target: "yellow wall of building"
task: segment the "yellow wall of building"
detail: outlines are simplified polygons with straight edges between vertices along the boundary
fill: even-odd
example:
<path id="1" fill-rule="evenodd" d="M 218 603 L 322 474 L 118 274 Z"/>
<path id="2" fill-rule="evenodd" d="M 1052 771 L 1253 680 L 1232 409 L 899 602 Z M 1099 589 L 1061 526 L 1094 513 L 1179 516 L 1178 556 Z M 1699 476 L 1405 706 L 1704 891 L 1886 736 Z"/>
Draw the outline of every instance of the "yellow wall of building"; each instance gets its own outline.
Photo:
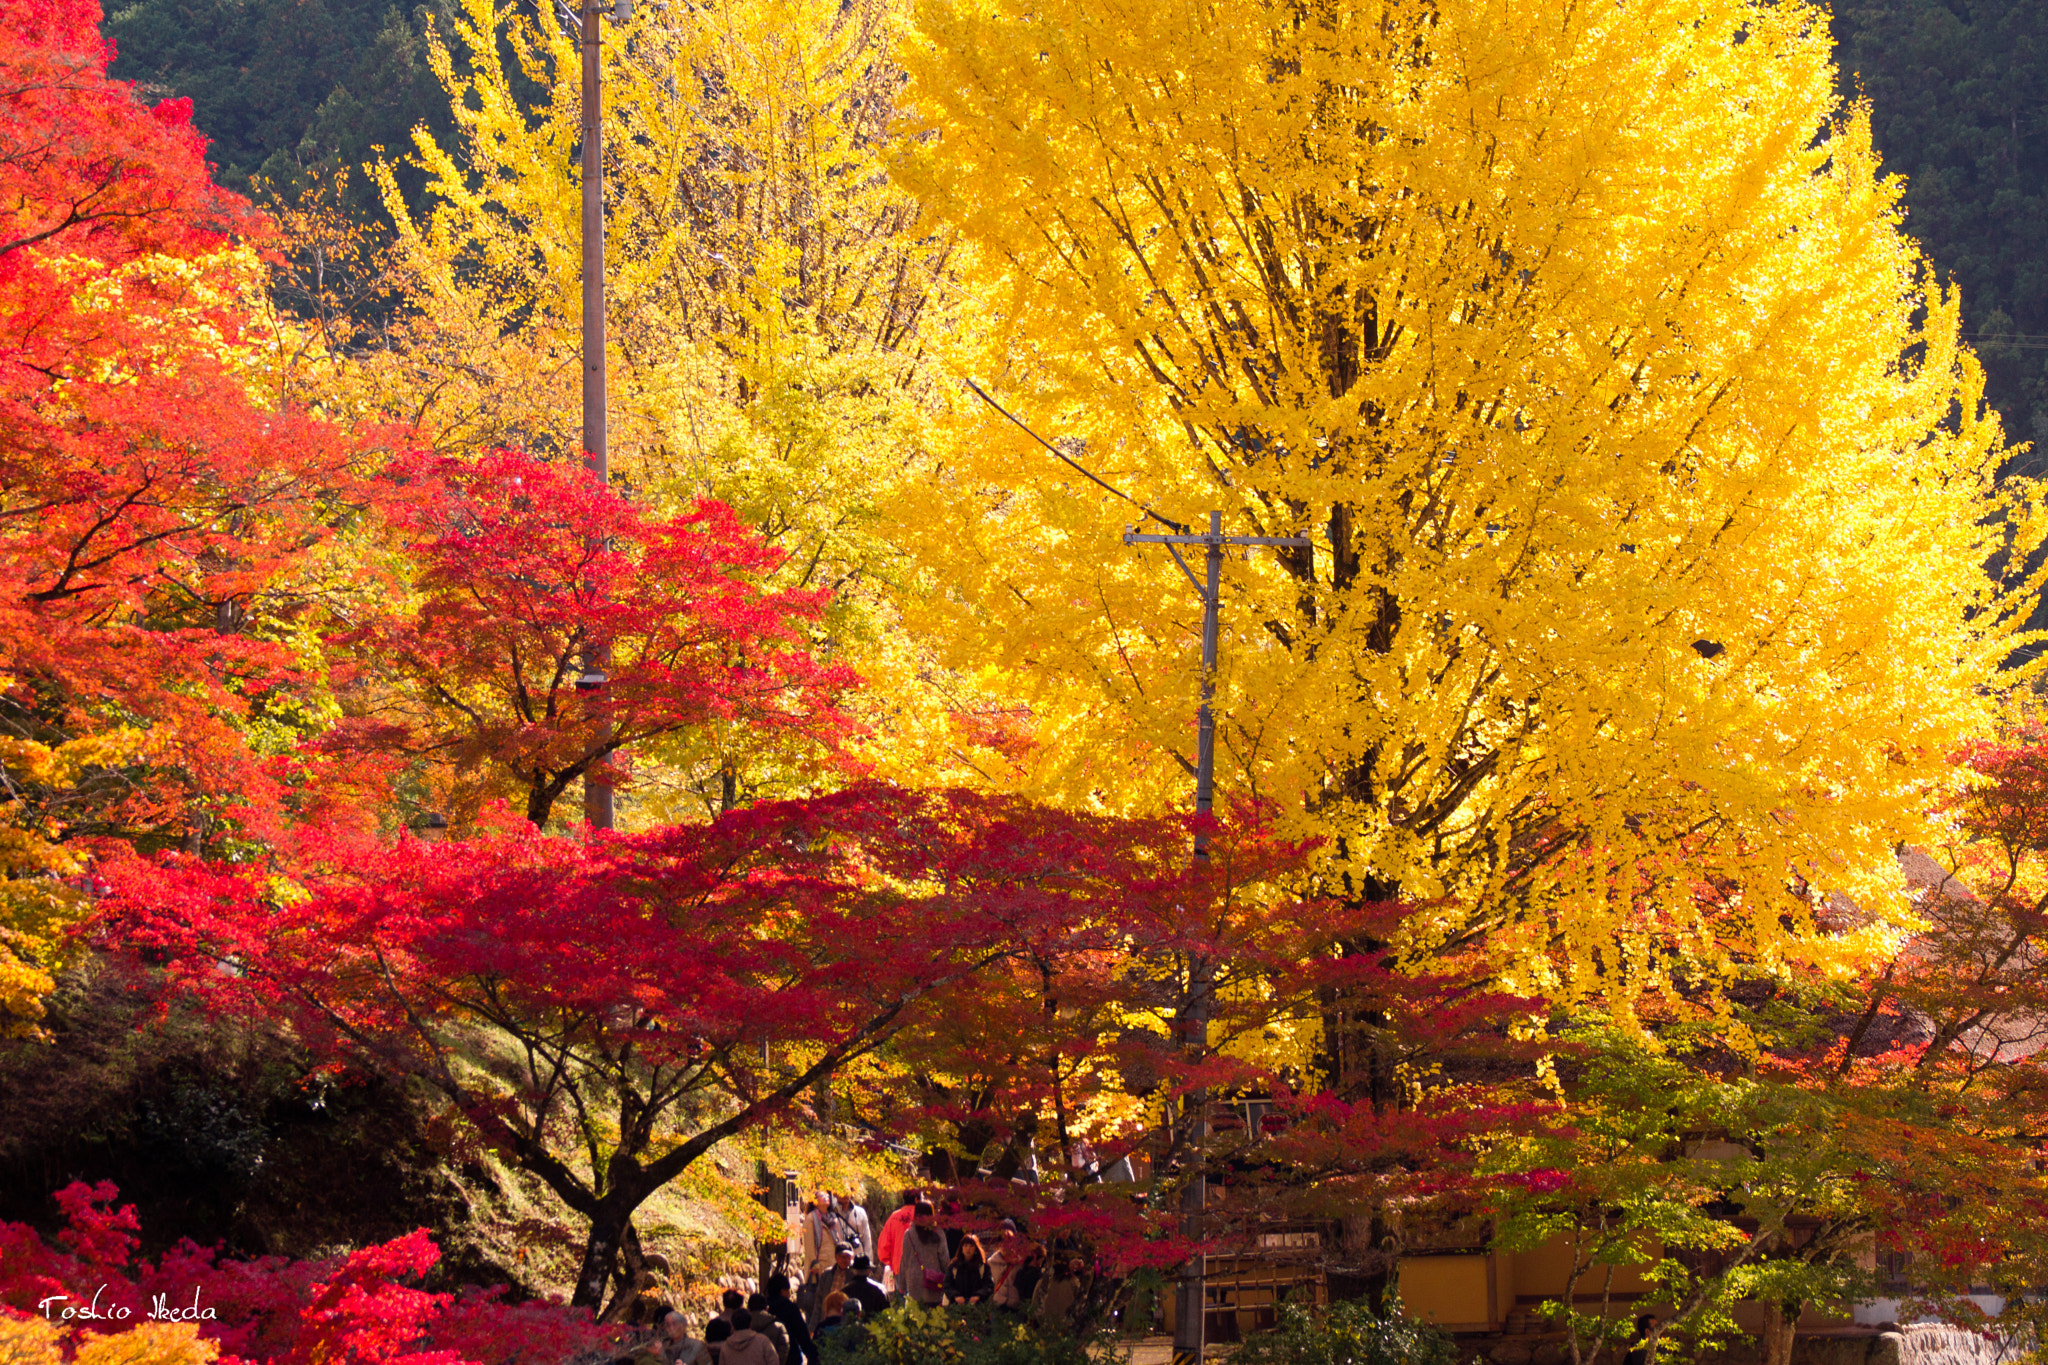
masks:
<path id="1" fill-rule="evenodd" d="M 1492 1277 L 1492 1256 L 1486 1255 L 1404 1257 L 1400 1263 L 1399 1292 L 1407 1315 L 1453 1330 L 1488 1331 L 1494 1320 L 1492 1308 L 1496 1292 Z"/>
<path id="2" fill-rule="evenodd" d="M 1535 1302 L 1562 1298 L 1572 1265 L 1572 1246 L 1562 1237 L 1528 1252 L 1405 1256 L 1400 1261 L 1399 1290 L 1406 1314 L 1458 1332 L 1499 1331 L 1513 1309 L 1533 1309 Z M 1582 1273 L 1575 1289 L 1576 1306 L 1581 1313 L 1595 1312 L 1604 1288 L 1611 1297 L 1610 1316 L 1627 1319 L 1642 1311 L 1661 1312 L 1654 1302 L 1644 1301 L 1652 1290 L 1640 1266 L 1617 1266 L 1610 1284 L 1604 1266 Z M 1846 1305 L 1809 1306 L 1798 1322 L 1803 1330 L 1844 1324 Z M 1761 1321 L 1761 1307 L 1747 1302 L 1735 1306 L 1735 1317 L 1747 1330 L 1756 1331 Z"/>
<path id="3" fill-rule="evenodd" d="M 1514 1253 L 1508 1258 L 1513 1264 L 1512 1276 L 1519 1296 L 1546 1299 L 1563 1298 L 1573 1265 L 1573 1250 L 1569 1239 L 1559 1238 L 1530 1251 Z M 1640 1294 L 1650 1288 L 1640 1266 L 1615 1266 L 1611 1286 L 1606 1282 L 1607 1266 L 1595 1266 L 1582 1273 L 1573 1291 L 1577 1297 L 1600 1296 L 1604 1285 L 1614 1294 Z"/>
<path id="4" fill-rule="evenodd" d="M 1498 1330 L 1516 1308 L 1530 1309 L 1536 1301 L 1561 1298 L 1573 1263 L 1570 1240 L 1561 1238 L 1527 1252 L 1402 1257 L 1400 1269 L 1400 1291 L 1407 1313 L 1455 1330 L 1474 1331 Z M 1617 1267 L 1608 1292 L 1615 1297 L 1611 1311 L 1618 1315 L 1633 1314 L 1636 1296 L 1650 1290 L 1640 1267 Z M 1604 1266 L 1596 1273 L 1582 1274 L 1576 1289 L 1579 1311 L 1588 1311 L 1601 1294 L 1606 1272 Z"/>

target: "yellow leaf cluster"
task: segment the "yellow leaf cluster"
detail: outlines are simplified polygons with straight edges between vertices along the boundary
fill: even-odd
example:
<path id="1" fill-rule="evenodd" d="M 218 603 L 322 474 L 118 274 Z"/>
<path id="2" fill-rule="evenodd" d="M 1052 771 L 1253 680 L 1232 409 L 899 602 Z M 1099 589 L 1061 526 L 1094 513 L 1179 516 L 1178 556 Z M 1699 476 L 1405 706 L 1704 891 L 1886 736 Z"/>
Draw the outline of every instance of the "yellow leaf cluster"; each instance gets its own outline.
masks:
<path id="1" fill-rule="evenodd" d="M 220 1355 L 217 1343 L 199 1336 L 196 1324 L 145 1322 L 114 1333 L 84 1335 L 70 1358 L 75 1365 L 210 1365 Z M 0 1317 L 0 1365 L 65 1365 L 64 1341 L 68 1333 L 65 1325 L 34 1318 Z"/>
<path id="2" fill-rule="evenodd" d="M 1560 996 L 1656 991 L 1679 961 L 1708 976 L 1733 953 L 1767 964 L 1811 936 L 1814 888 L 1844 889 L 1872 908 L 1897 904 L 1893 841 L 1913 835 L 1959 736 L 1984 729 L 2019 598 L 1982 566 L 2034 540 L 2031 484 L 1993 485 L 2004 447 L 1949 293 L 1932 287 L 1872 148 L 1866 113 L 1837 105 L 1825 12 L 1810 4 L 1706 0 L 1514 6 L 1491 0 L 1317 5 L 1201 0 L 924 0 L 903 52 L 922 135 L 905 141 L 894 173 L 976 253 L 971 286 L 993 331 L 979 365 L 1098 474 L 1169 518 L 1194 525 L 1221 508 L 1228 532 L 1310 536 L 1311 550 L 1234 553 L 1226 564 L 1219 773 L 1224 794 L 1266 796 L 1330 841 L 1325 890 L 1434 905 L 1409 921 L 1416 956 L 1485 941 L 1518 984 Z M 1199 606 L 1166 555 L 1117 543 L 1137 511 L 1035 452 L 1000 419 L 962 406 L 948 426 L 944 486 L 915 505 L 931 591 L 906 610 L 954 660 L 999 666 L 1037 718 L 1031 789 L 1065 801 L 1154 808 L 1184 801 Z"/>
<path id="3" fill-rule="evenodd" d="M 42 1037 L 43 1000 L 55 987 L 54 974 L 68 961 L 74 947 L 65 933 L 86 910 L 84 897 L 61 879 L 79 870 L 79 855 L 59 842 L 64 797 L 91 773 L 111 770 L 146 754 L 149 736 L 133 728 L 119 728 L 54 745 L 12 736 L 0 736 L 0 779 L 12 797 L 0 811 L 0 1036 Z"/>

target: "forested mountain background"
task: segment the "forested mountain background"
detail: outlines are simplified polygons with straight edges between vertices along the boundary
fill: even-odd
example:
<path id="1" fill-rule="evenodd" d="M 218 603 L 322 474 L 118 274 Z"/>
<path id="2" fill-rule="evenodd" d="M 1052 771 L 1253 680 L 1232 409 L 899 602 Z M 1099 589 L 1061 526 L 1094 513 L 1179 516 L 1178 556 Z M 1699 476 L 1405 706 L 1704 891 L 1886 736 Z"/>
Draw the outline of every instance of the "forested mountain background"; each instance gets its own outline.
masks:
<path id="1" fill-rule="evenodd" d="M 1836 0 L 1834 24 L 1845 91 L 1871 99 L 1877 143 L 1889 168 L 1907 178 L 1908 229 L 1922 242 L 1939 270 L 1962 286 L 1966 324 L 1988 371 L 1990 399 L 2003 415 L 2010 439 L 2048 448 L 2048 5 L 2039 0 Z M 405 9 L 377 0 L 113 0 L 104 28 L 119 46 L 113 74 L 194 101 L 196 124 L 210 137 L 221 183 L 246 192 L 264 183 L 285 194 L 319 168 L 360 166 L 380 146 L 401 153 L 415 124 L 446 128 L 447 105 L 426 59 L 427 31 L 444 12 L 442 0 Z M 378 211 L 364 177 L 356 176 L 349 199 L 364 214 Z M 400 178 L 409 197 L 422 193 L 417 179 Z"/>
<path id="2" fill-rule="evenodd" d="M 1876 142 L 1889 169 L 1906 177 L 1907 228 L 1922 243 L 1940 271 L 1960 284 L 1967 328 L 1986 366 L 1990 399 L 2003 415 L 2010 440 L 2032 440 L 2038 450 L 2028 461 L 2037 470 L 2044 464 L 2038 448 L 2048 448 L 2048 5 L 2038 0 L 1835 0 L 1837 56 L 1847 90 L 1870 98 Z"/>
<path id="3" fill-rule="evenodd" d="M 105 0 L 104 32 L 117 46 L 109 74 L 144 85 L 150 93 L 191 98 L 195 124 L 211 141 L 209 154 L 221 185 L 260 197 L 292 193 L 321 169 L 359 168 L 384 147 L 396 164 L 411 147 L 411 130 L 422 122 L 439 134 L 451 128 L 447 99 L 427 60 L 429 25 L 447 31 L 445 2 L 433 0 L 405 9 L 384 0 Z M 349 207 L 366 214 L 379 214 L 374 188 L 359 172 L 351 177 Z M 422 192 L 425 178 L 400 166 L 400 186 L 415 200 Z"/>

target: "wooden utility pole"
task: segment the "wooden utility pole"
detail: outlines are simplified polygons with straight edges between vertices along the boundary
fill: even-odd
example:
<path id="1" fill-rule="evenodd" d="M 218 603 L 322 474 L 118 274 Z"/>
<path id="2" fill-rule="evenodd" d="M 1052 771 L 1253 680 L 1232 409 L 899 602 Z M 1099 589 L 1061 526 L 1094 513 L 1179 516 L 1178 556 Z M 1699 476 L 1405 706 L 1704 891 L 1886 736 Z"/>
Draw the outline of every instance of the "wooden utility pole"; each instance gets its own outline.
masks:
<path id="1" fill-rule="evenodd" d="M 1213 807 L 1214 701 L 1218 651 L 1221 568 L 1225 546 L 1308 546 L 1306 537 L 1227 536 L 1222 533 L 1222 512 L 1210 511 L 1208 533 L 1142 534 L 1131 528 L 1122 536 L 1125 544 L 1164 544 L 1203 599 L 1202 652 L 1195 800 L 1196 815 L 1206 818 Z M 1188 1365 L 1201 1359 L 1205 1343 L 1205 1258 L 1197 1252 L 1183 1266 L 1178 1280 L 1173 1346 L 1173 1365 Z M 1207 1184 L 1202 1149 L 1206 1135 L 1208 1099 L 1205 1089 L 1187 1095 L 1188 1127 L 1185 1167 L 1191 1176 L 1181 1195 L 1182 1232 L 1191 1240 L 1200 1239 Z M 1215 961 L 1192 957 L 1188 965 L 1189 992 L 1175 1020 L 1175 1037 L 1188 1059 L 1198 1061 L 1206 1046 L 1213 1001 Z M 1205 573 L 1198 580 L 1179 552 L 1181 544 L 1205 547 Z M 1207 830 L 1197 830 L 1193 856 L 1198 868 L 1209 863 Z"/>
<path id="2" fill-rule="evenodd" d="M 605 265 L 600 37 L 605 8 L 598 0 L 582 0 L 580 21 L 582 127 L 581 132 L 582 360 L 582 442 L 588 468 L 608 485 Z M 584 781 L 584 819 L 592 827 L 608 829 L 615 825 L 612 784 L 586 774 Z M 584 679 L 577 683 L 593 705 L 602 705 L 608 651 L 602 641 L 590 644 L 584 658 Z M 618 18 L 626 17 L 628 0 L 619 0 Z M 608 721 L 600 741 L 610 739 Z"/>

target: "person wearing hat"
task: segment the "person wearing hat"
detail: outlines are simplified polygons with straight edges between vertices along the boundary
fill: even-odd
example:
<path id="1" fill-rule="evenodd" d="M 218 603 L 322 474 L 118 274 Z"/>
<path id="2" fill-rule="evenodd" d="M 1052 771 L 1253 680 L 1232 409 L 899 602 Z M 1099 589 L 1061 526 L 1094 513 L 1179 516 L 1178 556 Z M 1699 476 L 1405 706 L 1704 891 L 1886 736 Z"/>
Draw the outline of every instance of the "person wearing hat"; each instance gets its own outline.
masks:
<path id="1" fill-rule="evenodd" d="M 834 1293 L 846 1293 L 856 1276 L 853 1267 L 856 1256 L 851 1248 L 842 1246 L 837 1252 L 832 1266 L 815 1281 L 814 1313 L 805 1320 L 815 1333 L 817 1323 L 811 1319 L 822 1320 L 824 1313 L 823 1302 Z"/>
<path id="2" fill-rule="evenodd" d="M 874 1280 L 872 1263 L 866 1256 L 853 1259 L 850 1279 L 843 1288 L 849 1298 L 860 1303 L 864 1312 L 870 1316 L 886 1311 L 889 1301 L 888 1294 L 881 1285 Z"/>

